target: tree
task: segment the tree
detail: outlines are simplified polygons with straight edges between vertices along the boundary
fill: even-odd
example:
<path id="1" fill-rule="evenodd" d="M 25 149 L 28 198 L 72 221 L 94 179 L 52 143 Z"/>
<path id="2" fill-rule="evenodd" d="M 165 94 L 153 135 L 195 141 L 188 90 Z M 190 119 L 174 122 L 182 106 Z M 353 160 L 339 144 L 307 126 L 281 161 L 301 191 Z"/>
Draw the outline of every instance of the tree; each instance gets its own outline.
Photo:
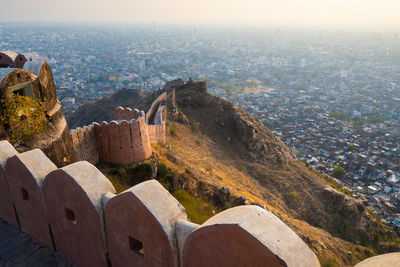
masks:
<path id="1" fill-rule="evenodd" d="M 35 100 L 29 97 L 20 95 L 13 95 L 13 97 L 6 99 L 1 100 L 1 104 L 3 109 L 0 115 L 0 119 L 1 123 L 9 125 L 10 133 L 8 133 L 11 143 L 15 143 L 19 142 L 24 143 L 24 139 L 36 133 L 43 132 L 47 126 L 46 110 L 43 104 L 39 100 Z"/>
<path id="2" fill-rule="evenodd" d="M 346 173 L 344 169 L 340 166 L 339 165 L 335 165 L 334 164 L 335 168 L 333 172 L 333 175 L 334 177 L 339 178 L 343 177 Z"/>

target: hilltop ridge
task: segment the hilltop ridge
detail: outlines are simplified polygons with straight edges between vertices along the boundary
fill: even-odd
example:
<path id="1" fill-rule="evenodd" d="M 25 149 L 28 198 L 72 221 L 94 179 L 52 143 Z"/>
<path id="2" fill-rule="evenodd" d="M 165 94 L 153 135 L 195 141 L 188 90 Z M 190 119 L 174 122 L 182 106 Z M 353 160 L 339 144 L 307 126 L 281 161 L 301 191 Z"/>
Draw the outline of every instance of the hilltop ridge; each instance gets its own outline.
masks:
<path id="1" fill-rule="evenodd" d="M 359 248 L 357 244 L 385 249 L 382 244 L 385 240 L 376 240 L 376 236 L 397 236 L 368 213 L 368 211 L 361 202 L 335 189 L 336 185 L 326 177 L 308 168 L 294 156 L 288 147 L 255 117 L 227 100 L 198 89 L 193 84 L 177 88 L 175 94 L 175 104 L 169 110 L 170 125 L 177 134 L 168 136 L 168 144 L 172 146 L 181 162 L 176 168 L 199 168 L 196 178 L 215 185 L 219 188 L 228 188 L 233 199 L 235 195 L 249 203 L 258 204 L 276 212 L 311 246 L 323 262 L 335 262 L 341 265 L 354 264 L 358 257 L 363 258 L 364 251 L 368 254 L 373 252 Z M 349 251 L 353 251 L 351 257 Z"/>
<path id="2" fill-rule="evenodd" d="M 213 204 L 220 210 L 236 205 L 247 204 L 255 204 L 270 210 L 294 230 L 309 245 L 319 258 L 322 264 L 351 265 L 375 253 L 371 248 L 379 249 L 383 252 L 395 249 L 397 244 L 386 241 L 397 237 L 393 232 L 369 214 L 362 203 L 336 190 L 319 174 L 309 169 L 293 155 L 289 148 L 255 117 L 228 101 L 208 93 L 205 81 L 194 80 L 190 83 L 177 87 L 168 100 L 167 140 L 166 144 L 153 145 L 154 155 L 152 159 L 153 165 L 165 164 L 174 174 L 170 176 L 167 187 L 171 191 L 183 189 L 197 198 Z M 144 98 L 134 95 L 131 100 L 123 100 L 138 103 Z M 97 106 L 109 99 L 90 104 L 92 110 L 97 110 Z M 78 109 L 77 113 L 83 120 L 86 113 Z"/>

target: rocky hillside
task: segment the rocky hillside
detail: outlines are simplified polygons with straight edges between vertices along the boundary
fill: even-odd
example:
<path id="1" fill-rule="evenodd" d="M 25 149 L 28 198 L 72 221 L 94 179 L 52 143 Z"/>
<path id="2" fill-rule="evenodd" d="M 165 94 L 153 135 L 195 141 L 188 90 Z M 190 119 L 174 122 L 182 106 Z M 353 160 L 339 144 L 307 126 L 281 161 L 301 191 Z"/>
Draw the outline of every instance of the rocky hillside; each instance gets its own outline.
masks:
<path id="1" fill-rule="evenodd" d="M 202 91 L 194 90 L 186 86 L 176 91 L 176 101 L 168 100 L 168 128 L 167 145 L 154 145 L 154 155 L 147 162 L 130 166 L 111 166 L 103 163 L 98 166 L 110 179 L 119 192 L 137 183 L 150 178 L 157 178 L 184 205 L 192 221 L 201 223 L 217 212 L 233 206 L 247 204 L 257 204 L 273 212 L 299 235 L 317 255 L 323 266 L 351 266 L 365 258 L 377 253 L 399 250 L 397 236 L 368 211 L 362 203 L 340 191 L 340 187 L 330 179 L 308 168 L 293 155 L 288 147 L 256 118 L 228 101 Z M 121 91 L 108 99 L 82 106 L 69 120 L 74 122 L 71 128 L 96 121 L 111 120 L 112 110 L 119 105 L 133 108 L 149 105 L 155 96 L 149 95 L 144 97 Z"/>
<path id="2" fill-rule="evenodd" d="M 175 169 L 190 168 L 195 175 L 197 180 L 228 192 L 231 197 L 243 199 L 247 203 L 256 203 L 273 211 L 297 232 L 310 246 L 320 258 L 322 263 L 332 266 L 353 264 L 372 253 L 399 249 L 397 235 L 381 223 L 379 219 L 371 215 L 369 210 L 360 202 L 340 191 L 341 188 L 330 179 L 308 168 L 293 155 L 288 147 L 255 117 L 226 100 L 207 93 L 189 88 L 184 88 L 176 91 L 176 106 L 170 108 L 170 133 L 168 143 L 176 155 Z M 202 192 L 194 191 L 201 196 Z"/>

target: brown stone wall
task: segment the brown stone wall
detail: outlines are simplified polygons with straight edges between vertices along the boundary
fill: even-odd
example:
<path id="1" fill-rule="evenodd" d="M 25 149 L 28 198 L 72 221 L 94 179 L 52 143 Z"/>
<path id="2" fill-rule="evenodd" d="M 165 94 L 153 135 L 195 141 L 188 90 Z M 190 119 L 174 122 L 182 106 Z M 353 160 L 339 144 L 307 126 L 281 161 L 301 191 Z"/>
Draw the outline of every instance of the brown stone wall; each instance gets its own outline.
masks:
<path id="1" fill-rule="evenodd" d="M 282 261 L 255 238 L 245 231 L 236 225 L 215 225 L 199 229 L 192 233 L 185 242 L 182 267 L 209 267 L 230 266 L 281 267 L 287 265 Z"/>
<path id="2" fill-rule="evenodd" d="M 99 156 L 99 161 L 122 165 L 126 165 L 135 162 L 142 161 L 150 157 L 152 152 L 147 126 L 144 117 L 141 117 L 137 120 L 128 121 L 124 120 L 119 122 L 113 121 L 109 123 L 103 122 L 100 124 L 94 123 L 94 129 L 96 134 L 96 138 Z"/>
<path id="3" fill-rule="evenodd" d="M 16 66 L 14 66 L 15 64 L 14 62 L 7 54 L 0 52 L 0 65 L 2 65 L 10 67 L 11 68 Z"/>
<path id="4" fill-rule="evenodd" d="M 121 150 L 121 164 L 126 165 L 130 164 L 135 161 L 135 159 L 132 146 L 131 133 L 131 126 L 129 122 L 127 121 L 122 121 L 119 126 L 119 132 L 121 144 L 120 146 Z"/>
<path id="5" fill-rule="evenodd" d="M 148 130 L 149 138 L 151 143 L 157 143 L 164 144 L 166 141 L 166 128 L 165 124 L 166 120 L 166 115 L 167 110 L 165 105 L 160 102 L 164 101 L 166 99 L 167 95 L 168 94 L 164 93 L 163 94 L 159 96 L 153 104 L 146 116 L 147 120 L 148 123 L 149 121 L 149 117 L 150 119 L 153 115 L 152 124 L 148 124 Z M 154 109 L 158 109 L 156 111 L 152 110 Z"/>
<path id="6" fill-rule="evenodd" d="M 148 125 L 148 129 L 150 141 L 152 143 L 157 143 L 164 144 L 166 141 L 166 125 L 164 124 L 160 125 Z"/>
<path id="7" fill-rule="evenodd" d="M 152 104 L 150 108 L 146 114 L 146 121 L 149 125 L 149 119 L 154 117 L 157 111 L 159 106 L 167 97 L 167 92 L 164 92 L 158 97 L 157 98 Z"/>
<path id="8" fill-rule="evenodd" d="M 15 227 L 19 227 L 13 204 L 11 195 L 9 190 L 9 186 L 7 180 L 6 174 L 4 169 L 7 159 L 19 153 L 6 141 L 0 141 L 0 217 Z"/>
<path id="9" fill-rule="evenodd" d="M 11 197 L 11 194 L 10 194 L 5 172 L 2 166 L 0 166 L 0 217 L 6 221 L 10 224 L 17 228 L 19 228 L 19 227 L 16 215 L 14 209 Z"/>
<path id="10" fill-rule="evenodd" d="M 8 221 L 19 220 L 22 231 L 50 247 L 54 244 L 58 252 L 71 262 L 79 266 L 107 266 L 107 254 L 113 266 L 189 266 L 220 267 L 243 266 L 305 266 L 316 267 L 320 265 L 315 255 L 297 235 L 273 214 L 257 206 L 240 206 L 226 210 L 214 216 L 201 225 L 189 223 L 183 207 L 179 203 L 157 180 L 150 180 L 134 186 L 118 195 L 114 195 L 115 190 L 111 183 L 101 172 L 88 162 L 81 161 L 59 169 L 38 149 L 18 154 L 6 140 L 0 144 L 0 217 Z M 126 120 L 119 125 L 125 127 L 125 134 L 131 133 L 131 128 Z M 15 208 L 14 220 L 10 205 L 10 199 Z M 139 135 L 141 130 L 134 131 Z"/>
<path id="11" fill-rule="evenodd" d="M 174 254 L 169 240 L 167 236 L 164 232 L 160 224 L 141 201 L 131 192 L 125 192 L 111 199 L 107 204 L 105 210 L 105 217 L 106 227 L 110 257 L 113 266 L 132 266 L 171 267 L 176 266 Z M 130 243 L 131 238 L 141 242 L 143 246 L 143 254 L 138 250 L 132 250 Z"/>
<path id="12" fill-rule="evenodd" d="M 55 88 L 52 71 L 48 63 L 44 62 L 41 67 L 40 70 L 38 78 L 39 82 L 40 93 L 40 97 L 42 100 L 49 114 L 50 113 L 56 105 L 57 101 L 56 93 Z"/>
<path id="13" fill-rule="evenodd" d="M 103 235 L 103 215 L 101 199 L 104 194 L 110 191 L 116 192 L 107 178 L 102 175 L 94 166 L 86 162 L 82 161 L 52 172 L 48 174 L 43 184 L 43 188 L 44 198 L 48 209 L 49 219 L 53 232 L 54 242 L 58 252 L 71 261 L 79 266 L 107 266 L 105 255 L 105 241 Z"/>
<path id="14" fill-rule="evenodd" d="M 14 64 L 16 68 L 18 68 L 22 69 L 24 65 L 27 60 L 25 56 L 21 54 L 19 54 L 15 59 Z"/>
<path id="15" fill-rule="evenodd" d="M 141 116 L 143 116 L 142 112 L 137 109 L 133 109 L 133 110 L 130 108 L 117 107 L 115 110 L 115 119 L 118 120 L 125 120 L 129 121 L 133 119 L 136 120 Z"/>
<path id="16" fill-rule="evenodd" d="M 52 249 L 53 246 L 46 214 L 46 210 L 42 195 L 42 182 L 46 174 L 57 168 L 38 148 L 12 157 L 7 160 L 5 169 L 11 193 L 22 231 L 26 233 L 45 244 Z"/>
<path id="17" fill-rule="evenodd" d="M 298 236 L 286 225 L 271 213 L 257 206 L 238 206 L 224 211 L 214 216 L 208 220 L 199 228 L 191 233 L 184 242 L 184 246 L 182 260 L 182 266 L 205 266 L 209 267 L 218 266 L 298 266 L 319 267 L 320 265 L 316 256 Z"/>
<path id="18" fill-rule="evenodd" d="M 77 160 L 81 161 L 84 160 L 89 162 L 94 165 L 98 163 L 99 159 L 99 153 L 97 149 L 96 134 L 95 136 L 94 124 L 80 128 L 80 127 L 70 131 L 71 136 L 73 145 L 75 150 L 77 154 Z"/>

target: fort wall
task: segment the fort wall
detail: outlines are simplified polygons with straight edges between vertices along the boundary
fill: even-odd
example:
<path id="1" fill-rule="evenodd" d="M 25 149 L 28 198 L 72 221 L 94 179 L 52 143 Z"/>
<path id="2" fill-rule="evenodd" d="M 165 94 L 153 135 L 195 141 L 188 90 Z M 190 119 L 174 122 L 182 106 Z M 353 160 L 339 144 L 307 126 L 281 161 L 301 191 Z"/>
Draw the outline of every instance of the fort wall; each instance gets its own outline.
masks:
<path id="1" fill-rule="evenodd" d="M 20 229 L 54 249 L 71 262 L 81 266 L 107 266 L 107 259 L 114 266 L 239 266 L 256 266 L 260 263 L 264 266 L 320 266 L 316 256 L 299 237 L 275 216 L 266 210 L 256 206 L 241 206 L 229 209 L 216 215 L 201 225 L 190 223 L 182 206 L 174 197 L 155 180 L 150 180 L 134 186 L 119 194 L 115 194 L 115 190 L 110 181 L 89 162 L 81 161 L 59 169 L 38 149 L 18 154 L 7 141 L 0 141 L 0 166 L 6 166 L 2 178 L 10 185 L 0 189 L 7 193 L 1 197 L 2 203 L 11 203 L 14 210 L 14 215 L 20 222 Z M 16 223 L 12 216 L 8 216 L 0 209 L 0 217 L 12 224 Z"/>
<path id="2" fill-rule="evenodd" d="M 95 123 L 94 126 L 99 157 L 99 160 L 103 162 L 112 163 L 122 165 L 127 165 L 135 162 L 142 161 L 150 157 L 152 153 L 148 131 L 143 112 L 142 116 L 135 120 L 133 119 L 129 121 L 124 120 L 107 122 L 102 122 L 101 124 Z"/>
<path id="3" fill-rule="evenodd" d="M 140 116 L 143 116 L 142 112 L 137 109 L 125 108 L 124 108 L 120 106 L 115 109 L 115 119 L 118 120 L 125 120 L 129 121 L 133 119 L 133 120 L 137 120 Z"/>
<path id="4" fill-rule="evenodd" d="M 155 99 L 150 108 L 146 114 L 146 123 L 148 124 L 152 124 L 152 122 L 151 122 L 157 112 L 159 107 L 162 103 L 167 97 L 167 92 L 165 92 L 163 93 Z"/>
<path id="5" fill-rule="evenodd" d="M 164 144 L 166 141 L 166 124 L 167 110 L 165 104 L 168 94 L 169 93 L 165 92 L 159 96 L 153 103 L 146 115 L 146 121 L 148 125 L 148 130 L 149 138 L 151 143 L 157 143 Z"/>
<path id="6" fill-rule="evenodd" d="M 145 121 L 145 112 L 134 109 L 119 107 L 115 109 L 115 118 L 117 119 L 110 122 L 94 123 L 89 126 L 75 129 L 70 132 L 75 150 L 79 160 L 85 160 L 95 165 L 98 161 L 122 165 L 127 165 L 144 160 L 150 157 L 152 153 L 149 136 L 148 127 Z M 151 131 L 157 138 L 162 139 L 162 127 L 154 127 Z"/>
<path id="7" fill-rule="evenodd" d="M 94 165 L 98 163 L 99 159 L 99 155 L 97 147 L 96 137 L 93 123 L 91 125 L 81 128 L 77 128 L 70 131 L 71 136 L 74 149 L 76 151 L 77 155 L 79 161 L 87 161 Z"/>
<path id="8" fill-rule="evenodd" d="M 164 144 L 166 141 L 166 126 L 164 122 L 162 125 L 148 125 L 148 131 L 151 144 L 152 143 L 157 143 Z"/>
<path id="9" fill-rule="evenodd" d="M 150 157 L 152 153 L 150 143 L 159 143 L 164 144 L 166 141 L 166 124 L 167 110 L 164 103 L 167 97 L 167 92 L 164 92 L 153 102 L 147 114 L 137 109 L 118 107 L 115 110 L 115 120 L 110 122 L 94 123 L 92 125 L 79 128 L 70 131 L 73 147 L 77 155 L 78 160 L 85 160 L 95 165 L 98 161 L 121 165 L 125 165 L 144 160 Z"/>

